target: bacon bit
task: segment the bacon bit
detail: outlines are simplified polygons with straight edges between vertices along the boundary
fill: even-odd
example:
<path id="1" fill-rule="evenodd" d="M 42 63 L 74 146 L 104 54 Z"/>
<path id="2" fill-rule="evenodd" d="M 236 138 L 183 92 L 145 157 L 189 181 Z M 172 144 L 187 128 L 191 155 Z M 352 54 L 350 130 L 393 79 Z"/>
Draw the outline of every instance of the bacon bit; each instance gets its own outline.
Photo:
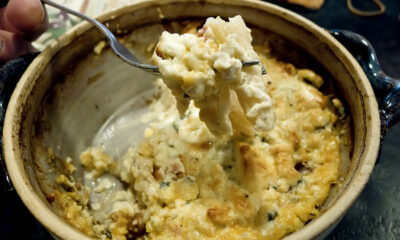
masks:
<path id="1" fill-rule="evenodd" d="M 202 149 L 207 150 L 211 148 L 213 144 L 212 142 L 208 141 L 201 143 L 200 146 Z"/>
<path id="2" fill-rule="evenodd" d="M 159 167 L 155 166 L 153 168 L 153 178 L 154 176 L 155 180 L 160 181 L 162 178 L 161 173 L 159 171 Z"/>
<path id="3" fill-rule="evenodd" d="M 301 172 L 305 170 L 305 166 L 303 162 L 300 162 L 295 164 L 295 169 L 300 172 Z"/>
<path id="4" fill-rule="evenodd" d="M 56 194 L 52 193 L 48 195 L 46 195 L 46 199 L 50 204 L 54 202 L 55 200 L 55 195 Z"/>

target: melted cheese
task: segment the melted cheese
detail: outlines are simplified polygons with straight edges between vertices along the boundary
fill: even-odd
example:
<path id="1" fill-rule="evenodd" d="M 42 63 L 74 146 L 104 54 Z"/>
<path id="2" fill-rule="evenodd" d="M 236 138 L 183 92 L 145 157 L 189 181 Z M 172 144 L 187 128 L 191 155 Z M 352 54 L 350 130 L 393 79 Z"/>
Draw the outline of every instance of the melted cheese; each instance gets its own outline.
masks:
<path id="1" fill-rule="evenodd" d="M 261 56 L 262 61 L 269 69 L 268 89 L 275 104 L 276 125 L 273 130 L 251 136 L 242 135 L 232 136 L 214 136 L 199 118 L 200 110 L 191 103 L 183 115 L 170 106 L 176 103 L 171 91 L 159 80 L 160 100 L 152 104 L 152 111 L 159 116 L 161 111 L 164 118 L 160 118 L 147 129 L 145 140 L 138 146 L 129 150 L 120 161 L 127 170 L 112 172 L 121 179 L 126 179 L 127 173 L 131 176 L 128 182 L 135 192 L 135 202 L 140 202 L 143 206 L 130 211 L 122 211 L 127 216 L 141 216 L 140 230 L 145 228 L 147 239 L 244 239 L 278 239 L 302 227 L 305 223 L 319 214 L 319 209 L 328 195 L 331 184 L 337 181 L 338 175 L 340 135 L 334 125 L 338 119 L 333 110 L 328 107 L 328 98 L 320 93 L 315 87 L 305 82 L 303 76 L 284 63 Z M 102 160 L 107 158 L 90 148 L 93 157 L 100 156 Z"/>
<path id="2" fill-rule="evenodd" d="M 81 155 L 81 161 L 87 171 L 84 175 L 96 184 L 87 186 L 91 195 L 90 203 L 100 194 L 105 197 L 100 207 L 86 202 L 66 208 L 66 219 L 78 227 L 83 220 L 81 214 L 77 214 L 76 207 L 84 206 L 86 216 L 91 210 L 90 222 L 81 228 L 88 234 L 102 238 L 125 239 L 144 235 L 144 239 L 279 239 L 296 230 L 320 214 L 320 209 L 329 193 L 331 185 L 337 182 L 340 162 L 339 148 L 348 126 L 339 127 L 338 119 L 344 119 L 344 109 L 339 99 L 331 100 L 317 89 L 323 82 L 322 78 L 310 70 L 296 69 L 293 65 L 281 62 L 263 53 L 259 57 L 268 70 L 268 76 L 263 76 L 264 85 L 272 99 L 275 119 L 275 127 L 268 131 L 255 133 L 250 124 L 238 125 L 236 134 L 215 136 L 207 123 L 200 120 L 201 110 L 191 102 L 182 114 L 174 107 L 177 99 L 161 79 L 155 82 L 159 93 L 150 106 L 151 112 L 143 119 L 154 119 L 144 133 L 145 138 L 139 145 L 132 148 L 118 160 L 114 160 L 100 149 L 90 148 Z M 247 109 L 235 105 L 241 100 L 238 93 L 232 90 L 230 97 L 231 107 L 229 115 L 232 124 L 250 120 Z M 58 179 L 68 189 L 75 184 L 64 176 Z M 90 231 L 91 223 L 101 221 L 101 225 L 93 225 L 94 231 Z M 256 48 L 259 53 L 265 52 L 266 46 Z M 119 185 L 111 177 L 119 180 Z"/>

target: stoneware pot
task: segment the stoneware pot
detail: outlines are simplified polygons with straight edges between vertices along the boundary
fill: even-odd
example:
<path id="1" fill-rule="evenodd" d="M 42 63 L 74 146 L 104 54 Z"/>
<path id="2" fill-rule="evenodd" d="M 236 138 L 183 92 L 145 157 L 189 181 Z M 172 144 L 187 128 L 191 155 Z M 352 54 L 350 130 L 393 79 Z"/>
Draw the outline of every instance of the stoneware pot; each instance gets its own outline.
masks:
<path id="1" fill-rule="evenodd" d="M 48 197 L 55 185 L 54 180 L 57 173 L 48 168 L 45 148 L 52 148 L 56 154 L 62 158 L 71 157 L 77 165 L 78 154 L 90 145 L 103 146 L 111 155 L 118 156 L 142 136 L 143 126 L 133 119 L 146 111 L 143 99 L 151 93 L 154 76 L 129 66 L 113 55 L 106 46 L 100 55 L 93 51 L 96 44 L 104 38 L 100 32 L 84 21 L 68 32 L 37 56 L 26 56 L 2 67 L 0 114 L 4 115 L 10 93 L 15 88 L 9 101 L 4 123 L 3 140 L 4 155 L 9 176 L 15 189 L 32 214 L 56 237 L 64 239 L 88 239 L 85 235 L 67 223 L 61 216 L 61 209 Z M 288 60 L 297 64 L 296 58 L 310 59 L 310 67 L 318 66 L 325 78 L 332 82 L 344 101 L 348 112 L 352 115 L 353 143 L 352 150 L 344 155 L 340 173 L 341 181 L 332 191 L 323 208 L 323 213 L 297 231 L 285 237 L 285 239 L 302 239 L 323 238 L 334 228 L 363 189 L 375 165 L 383 135 L 387 128 L 399 120 L 399 81 L 387 76 L 381 71 L 373 50 L 365 39 L 354 33 L 338 30 L 327 31 L 295 13 L 261 1 L 237 0 L 149 0 L 138 2 L 105 14 L 98 18 L 127 42 L 134 53 L 144 61 L 149 54 L 149 44 L 156 43 L 162 30 L 172 28 L 178 24 L 170 24 L 173 20 L 177 22 L 190 19 L 204 19 L 210 16 L 228 17 L 241 15 L 249 26 L 255 29 L 255 41 L 262 41 L 263 35 L 276 36 L 286 43 L 276 46 Z M 74 178 L 82 182 L 82 169 L 78 169 Z M 17 75 L 33 60 L 22 76 Z"/>

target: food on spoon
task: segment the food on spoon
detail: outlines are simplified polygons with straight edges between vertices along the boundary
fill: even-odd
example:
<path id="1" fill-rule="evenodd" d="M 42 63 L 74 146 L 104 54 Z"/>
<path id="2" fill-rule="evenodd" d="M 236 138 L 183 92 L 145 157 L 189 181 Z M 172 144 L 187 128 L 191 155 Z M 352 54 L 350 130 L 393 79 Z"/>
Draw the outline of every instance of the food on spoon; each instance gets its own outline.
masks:
<path id="1" fill-rule="evenodd" d="M 229 115 L 232 103 L 239 103 L 246 116 L 256 131 L 260 132 L 272 130 L 274 122 L 272 103 L 267 91 L 262 73 L 261 65 L 243 67 L 241 61 L 258 60 L 258 56 L 251 45 L 252 37 L 241 16 L 235 16 L 226 22 L 219 18 L 208 18 L 203 27 L 198 31 L 197 35 L 189 33 L 180 35 L 175 33 L 163 32 L 153 55 L 153 60 L 158 67 L 165 83 L 171 90 L 177 101 L 178 110 L 182 114 L 186 111 L 192 99 L 196 107 L 200 108 L 200 119 L 205 122 L 210 131 L 218 135 L 223 134 L 233 135 L 233 127 Z M 231 102 L 231 95 L 236 95 L 237 101 Z"/>

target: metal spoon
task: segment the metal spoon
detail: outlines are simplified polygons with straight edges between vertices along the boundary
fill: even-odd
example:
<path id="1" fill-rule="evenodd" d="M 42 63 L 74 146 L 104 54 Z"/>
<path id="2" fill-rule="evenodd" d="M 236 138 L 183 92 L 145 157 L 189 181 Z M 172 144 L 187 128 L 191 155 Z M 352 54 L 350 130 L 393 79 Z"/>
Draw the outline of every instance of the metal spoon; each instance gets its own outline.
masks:
<path id="1" fill-rule="evenodd" d="M 85 15 L 75 11 L 53 2 L 49 0 L 41 0 L 41 2 L 49 5 L 56 8 L 83 19 L 91 23 L 101 30 L 108 39 L 110 43 L 111 48 L 116 55 L 121 59 L 133 66 L 140 68 L 145 71 L 155 74 L 159 74 L 159 70 L 157 66 L 141 63 L 135 56 L 131 54 L 129 50 L 121 44 L 111 31 L 101 23 L 98 21 Z M 256 61 L 242 61 L 242 66 L 250 66 L 260 64 L 260 61 L 254 60 Z M 263 74 L 267 73 L 266 72 L 264 66 L 263 68 Z"/>

